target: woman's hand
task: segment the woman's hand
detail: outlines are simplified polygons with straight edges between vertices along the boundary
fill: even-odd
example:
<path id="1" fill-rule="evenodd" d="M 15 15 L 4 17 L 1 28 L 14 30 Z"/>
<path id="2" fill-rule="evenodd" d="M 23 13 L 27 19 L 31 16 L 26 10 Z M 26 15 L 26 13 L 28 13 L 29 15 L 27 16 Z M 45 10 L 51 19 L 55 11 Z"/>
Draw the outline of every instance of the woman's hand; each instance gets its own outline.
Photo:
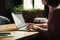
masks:
<path id="1" fill-rule="evenodd" d="M 34 27 L 34 24 L 33 23 L 29 23 L 27 27 L 29 31 L 35 31 L 33 27 Z"/>
<path id="2" fill-rule="evenodd" d="M 47 24 L 35 24 L 35 26 L 33 27 L 39 28 L 37 29 L 47 31 L 48 29 L 48 28 Z"/>
<path id="3" fill-rule="evenodd" d="M 45 30 L 45 31 L 49 29 L 48 28 L 46 24 L 35 24 L 31 23 L 27 26 L 28 30 L 33 31 Z"/>

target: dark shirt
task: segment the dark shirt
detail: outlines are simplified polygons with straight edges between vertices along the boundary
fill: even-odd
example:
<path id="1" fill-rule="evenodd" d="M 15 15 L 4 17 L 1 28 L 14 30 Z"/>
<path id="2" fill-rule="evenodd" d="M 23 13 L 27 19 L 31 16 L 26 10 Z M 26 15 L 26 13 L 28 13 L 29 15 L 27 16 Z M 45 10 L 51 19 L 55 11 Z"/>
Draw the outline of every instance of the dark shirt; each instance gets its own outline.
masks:
<path id="1" fill-rule="evenodd" d="M 60 9 L 56 9 L 51 13 L 49 13 L 49 17 L 48 26 L 48 35 L 50 36 L 49 39 L 52 40 L 60 40 Z"/>
<path id="2" fill-rule="evenodd" d="M 40 31 L 39 35 L 41 36 L 42 34 L 43 37 L 48 39 L 49 40 L 60 40 L 60 8 L 55 8 L 55 9 L 51 11 L 48 15 L 48 31 L 44 31 L 40 30 L 39 33 Z M 59 7 L 60 7 L 60 6 L 59 5 Z"/>

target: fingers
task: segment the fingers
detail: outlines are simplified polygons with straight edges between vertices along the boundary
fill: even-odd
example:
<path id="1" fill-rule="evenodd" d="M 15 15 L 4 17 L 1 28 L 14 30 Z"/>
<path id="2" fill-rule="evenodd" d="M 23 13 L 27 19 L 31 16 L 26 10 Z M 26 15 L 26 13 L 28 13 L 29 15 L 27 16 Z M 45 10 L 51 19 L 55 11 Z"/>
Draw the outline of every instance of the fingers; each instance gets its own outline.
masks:
<path id="1" fill-rule="evenodd" d="M 44 30 L 42 31 L 47 31 L 49 29 L 47 28 L 40 27 L 36 25 L 34 27 L 36 28 L 33 28 L 37 31 Z"/>
<path id="2" fill-rule="evenodd" d="M 30 24 L 27 28 L 29 29 L 27 30 L 33 31 L 37 31 L 38 30 L 38 26 L 35 26 L 35 24 Z"/>
<path id="3" fill-rule="evenodd" d="M 49 29 L 48 28 L 46 24 L 29 24 L 27 28 L 29 29 L 27 30 L 34 31 L 45 30 Z"/>
<path id="4" fill-rule="evenodd" d="M 40 26 L 39 27 L 47 29 L 48 28 L 47 24 L 36 24 L 36 26 Z"/>
<path id="5" fill-rule="evenodd" d="M 29 23 L 29 25 L 27 27 L 29 31 L 36 31 L 33 29 L 33 25 L 35 24 Z"/>

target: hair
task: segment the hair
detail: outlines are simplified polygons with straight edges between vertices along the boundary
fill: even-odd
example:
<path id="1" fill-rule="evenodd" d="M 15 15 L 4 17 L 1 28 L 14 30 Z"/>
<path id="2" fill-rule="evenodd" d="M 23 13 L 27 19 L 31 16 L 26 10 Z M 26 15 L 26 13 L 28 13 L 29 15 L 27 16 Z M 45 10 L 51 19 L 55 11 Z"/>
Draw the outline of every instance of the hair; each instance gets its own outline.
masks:
<path id="1" fill-rule="evenodd" d="M 55 7 L 59 5 L 60 1 L 60 0 L 47 0 L 47 5 L 55 6 Z"/>

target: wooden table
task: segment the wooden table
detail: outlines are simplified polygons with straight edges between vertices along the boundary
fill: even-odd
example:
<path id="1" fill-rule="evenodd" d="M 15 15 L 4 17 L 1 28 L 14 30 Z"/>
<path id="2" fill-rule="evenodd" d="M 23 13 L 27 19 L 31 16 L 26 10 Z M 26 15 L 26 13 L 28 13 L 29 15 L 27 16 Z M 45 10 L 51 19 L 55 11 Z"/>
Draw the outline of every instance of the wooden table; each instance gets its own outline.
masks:
<path id="1" fill-rule="evenodd" d="M 25 38 L 24 40 L 26 39 L 27 36 L 29 38 L 35 37 L 35 34 L 38 34 L 38 32 L 28 32 L 28 31 L 10 31 L 10 30 L 13 30 L 16 29 L 16 25 L 15 24 L 0 25 L 1 28 L 0 28 L 0 33 L 4 32 L 3 33 L 9 32 L 13 34 L 14 39 L 22 39 Z M 1 40 L 4 40 L 3 38 Z M 9 30 L 9 31 L 8 31 Z M 31 37 L 30 36 L 31 36 Z M 28 40 L 28 39 L 27 40 Z"/>
<path id="2" fill-rule="evenodd" d="M 8 24 L 4 25 L 0 25 L 0 33 L 2 31 L 6 31 L 13 30 L 17 29 L 15 24 Z"/>
<path id="3" fill-rule="evenodd" d="M 0 25 L 0 32 L 3 31 L 15 30 L 17 29 L 15 24 L 7 24 L 5 25 Z M 30 24 L 28 23 L 26 23 L 26 26 Z"/>
<path id="4" fill-rule="evenodd" d="M 0 32 L 1 33 L 10 33 L 14 36 L 8 37 L 10 36 L 6 37 L 0 37 L 0 40 L 6 40 L 4 39 L 8 40 L 9 39 L 11 40 L 13 37 L 14 40 L 19 39 L 23 40 L 21 39 L 27 40 L 31 38 L 33 38 L 37 36 L 38 32 L 33 32 L 21 31 L 6 31 L 8 32 L 4 31 L 6 32 Z M 7 38 L 8 38 L 8 39 L 7 39 Z"/>
<path id="5" fill-rule="evenodd" d="M 14 34 L 14 39 L 19 39 L 24 38 L 22 39 L 26 38 L 24 39 L 28 38 L 26 39 L 31 38 L 32 38 L 36 36 L 37 33 L 38 35 L 38 32 L 33 32 L 21 31 L 12 31 L 13 36 Z M 33 36 L 32 37 L 32 35 L 33 35 Z"/>

